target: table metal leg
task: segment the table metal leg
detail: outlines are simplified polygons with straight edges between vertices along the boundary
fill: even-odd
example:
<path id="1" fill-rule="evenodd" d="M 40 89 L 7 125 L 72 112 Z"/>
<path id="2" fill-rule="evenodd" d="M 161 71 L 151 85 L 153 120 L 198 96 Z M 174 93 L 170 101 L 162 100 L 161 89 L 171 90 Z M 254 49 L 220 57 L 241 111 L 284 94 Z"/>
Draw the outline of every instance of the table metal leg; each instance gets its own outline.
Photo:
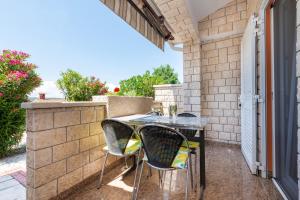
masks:
<path id="1" fill-rule="evenodd" d="M 200 164 L 200 195 L 200 199 L 203 199 L 204 194 L 204 190 L 206 186 L 205 168 L 205 132 L 204 130 L 200 130 L 200 138 L 199 136 L 200 142 L 200 154 L 199 152 L 200 160 L 199 158 Z"/>
<path id="2" fill-rule="evenodd" d="M 200 133 L 200 185 L 205 189 L 206 182 L 205 179 L 205 138 L 204 140 L 205 135 L 204 130 L 201 130 Z"/>

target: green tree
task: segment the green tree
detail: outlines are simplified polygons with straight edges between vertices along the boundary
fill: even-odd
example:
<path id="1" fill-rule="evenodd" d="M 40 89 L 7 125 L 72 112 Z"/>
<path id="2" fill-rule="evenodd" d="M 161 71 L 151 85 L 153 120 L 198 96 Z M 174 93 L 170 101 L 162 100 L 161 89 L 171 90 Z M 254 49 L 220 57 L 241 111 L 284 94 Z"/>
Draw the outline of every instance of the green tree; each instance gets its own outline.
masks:
<path id="1" fill-rule="evenodd" d="M 162 65 L 159 67 L 154 69 L 153 76 L 158 78 L 162 80 L 163 84 L 178 84 L 179 82 L 178 78 L 178 74 L 174 72 L 174 69 L 169 65 Z"/>
<path id="2" fill-rule="evenodd" d="M 61 90 L 65 97 L 68 101 L 87 101 L 91 100 L 93 95 L 102 95 L 106 93 L 107 93 L 107 88 L 104 83 L 100 82 L 100 80 L 95 78 L 96 77 L 85 77 L 73 70 L 69 69 L 65 72 L 61 72 L 61 77 L 57 82 L 58 88 Z"/>
<path id="3" fill-rule="evenodd" d="M 120 81 L 120 90 L 119 95 L 134 96 L 142 96 L 153 97 L 154 95 L 154 90 L 153 85 L 168 84 L 174 84 L 179 83 L 178 76 L 179 75 L 173 71 L 175 70 L 169 66 L 171 65 L 165 65 L 154 69 L 153 73 L 150 73 L 150 71 L 147 71 L 142 75 L 133 76 L 126 80 Z"/>

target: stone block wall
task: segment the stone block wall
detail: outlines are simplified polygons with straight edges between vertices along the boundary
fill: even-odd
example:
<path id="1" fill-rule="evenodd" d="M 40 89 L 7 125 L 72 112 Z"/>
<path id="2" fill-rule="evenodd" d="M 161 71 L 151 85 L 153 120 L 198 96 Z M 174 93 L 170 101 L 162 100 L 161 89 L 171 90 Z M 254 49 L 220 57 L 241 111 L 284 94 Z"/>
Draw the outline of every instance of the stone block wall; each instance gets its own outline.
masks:
<path id="1" fill-rule="evenodd" d="M 185 112 L 190 112 L 200 116 L 201 112 L 201 76 L 200 49 L 200 45 L 198 41 L 194 41 L 192 42 L 187 42 L 183 44 L 183 62 L 184 60 L 183 66 L 184 70 L 183 71 L 184 76 L 183 79 L 184 109 Z"/>
<path id="2" fill-rule="evenodd" d="M 107 118 L 124 116 L 136 114 L 144 114 L 150 112 L 152 108 L 154 102 L 152 97 L 146 97 L 126 96 L 93 96 L 93 101 L 96 102 L 103 102 L 106 104 Z"/>
<path id="3" fill-rule="evenodd" d="M 103 132 L 100 123 L 105 117 L 105 106 L 100 103 L 51 103 L 47 105 L 39 103 L 23 104 L 23 108 L 27 108 L 27 199 L 32 200 L 38 200 L 49 199 L 67 190 L 91 176 L 97 173 L 101 170 L 104 153 L 102 149 L 105 143 Z M 111 157 L 109 163 L 116 161 L 116 157 Z"/>
<path id="4" fill-rule="evenodd" d="M 230 36 L 243 33 L 248 20 L 247 7 L 247 0 L 234 0 L 228 4 L 214 13 L 208 16 L 199 22 L 199 30 L 201 41 L 204 41 L 223 38 L 227 36 Z"/>
<path id="5" fill-rule="evenodd" d="M 211 124 L 207 128 L 207 138 L 214 140 L 230 142 L 231 143 L 240 143 L 240 111 L 238 98 L 240 94 L 240 45 L 241 37 L 235 37 L 214 41 L 210 41 L 202 45 L 202 89 L 201 104 L 203 116 L 209 116 Z"/>
<path id="6" fill-rule="evenodd" d="M 232 143 L 240 143 L 241 136 L 239 99 L 240 91 L 240 52 L 241 38 L 248 21 L 247 8 L 247 0 L 235 0 L 205 18 L 199 22 L 199 29 L 201 40 L 201 109 L 201 115 L 210 117 L 211 123 L 207 129 L 207 138 L 214 140 Z"/>
<path id="7" fill-rule="evenodd" d="M 173 105 L 176 104 L 178 109 L 178 113 L 184 112 L 183 111 L 183 98 L 184 100 L 183 93 L 183 88 L 181 84 L 175 84 L 171 85 L 158 85 L 154 86 L 155 92 L 155 101 L 161 102 L 163 106 L 163 111 L 165 115 L 168 115 L 169 113 L 168 109 L 169 105 Z"/>

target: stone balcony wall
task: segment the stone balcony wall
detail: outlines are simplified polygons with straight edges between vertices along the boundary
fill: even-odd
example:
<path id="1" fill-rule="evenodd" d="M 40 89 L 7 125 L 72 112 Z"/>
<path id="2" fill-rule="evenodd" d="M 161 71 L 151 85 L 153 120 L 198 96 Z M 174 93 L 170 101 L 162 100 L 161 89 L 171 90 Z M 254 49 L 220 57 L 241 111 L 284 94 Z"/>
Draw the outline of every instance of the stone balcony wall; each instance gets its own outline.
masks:
<path id="1" fill-rule="evenodd" d="M 154 86 L 155 92 L 155 101 L 161 102 L 162 104 L 164 114 L 167 115 L 169 114 L 168 107 L 169 109 L 169 105 L 173 105 L 176 104 L 178 109 L 178 113 L 183 112 L 183 103 L 184 99 L 183 92 L 183 88 L 181 84 L 172 84 L 174 85 L 169 84 L 167 85 L 158 85 Z"/>
<path id="2" fill-rule="evenodd" d="M 100 172 L 103 160 L 104 152 L 102 152 L 102 148 L 105 143 L 103 132 L 100 123 L 105 117 L 105 104 L 97 102 L 89 102 L 85 103 L 26 103 L 21 106 L 27 110 L 27 189 L 27 200 L 40 200 L 52 198 L 68 190 L 91 176 Z M 109 160 L 109 164 L 117 160 L 112 155 Z"/>

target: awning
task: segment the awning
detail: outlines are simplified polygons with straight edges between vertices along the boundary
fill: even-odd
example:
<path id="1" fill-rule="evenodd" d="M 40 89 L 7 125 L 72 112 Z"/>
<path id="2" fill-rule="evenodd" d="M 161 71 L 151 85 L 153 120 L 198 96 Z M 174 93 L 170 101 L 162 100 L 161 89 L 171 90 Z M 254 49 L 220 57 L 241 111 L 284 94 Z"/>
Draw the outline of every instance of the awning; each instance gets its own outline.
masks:
<path id="1" fill-rule="evenodd" d="M 150 41 L 158 47 L 164 51 L 164 42 L 169 40 L 173 40 L 174 38 L 168 28 L 164 19 L 164 17 L 155 11 L 155 9 L 151 7 L 147 0 L 99 0 L 104 4 L 136 30 L 144 36 Z"/>

